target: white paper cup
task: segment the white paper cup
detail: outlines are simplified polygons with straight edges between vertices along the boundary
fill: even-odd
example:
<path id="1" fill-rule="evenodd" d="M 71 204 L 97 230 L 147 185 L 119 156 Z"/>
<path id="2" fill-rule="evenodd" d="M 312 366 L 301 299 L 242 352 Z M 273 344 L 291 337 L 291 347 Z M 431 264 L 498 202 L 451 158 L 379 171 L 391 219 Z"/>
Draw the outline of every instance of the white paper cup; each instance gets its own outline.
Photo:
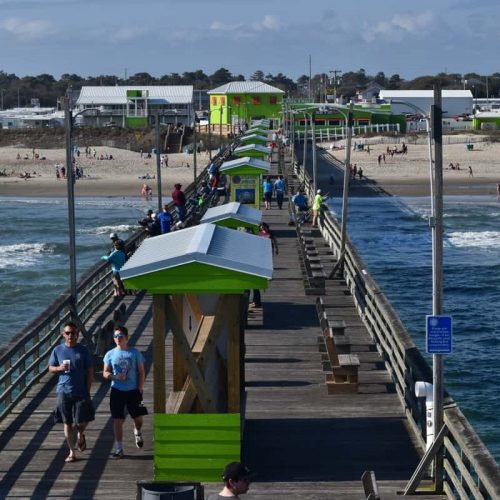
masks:
<path id="1" fill-rule="evenodd" d="M 65 373 L 69 373 L 70 369 L 70 367 L 71 361 L 68 359 L 64 360 L 63 359 L 63 364 L 66 365 L 67 365 L 67 370 L 66 368 Z"/>

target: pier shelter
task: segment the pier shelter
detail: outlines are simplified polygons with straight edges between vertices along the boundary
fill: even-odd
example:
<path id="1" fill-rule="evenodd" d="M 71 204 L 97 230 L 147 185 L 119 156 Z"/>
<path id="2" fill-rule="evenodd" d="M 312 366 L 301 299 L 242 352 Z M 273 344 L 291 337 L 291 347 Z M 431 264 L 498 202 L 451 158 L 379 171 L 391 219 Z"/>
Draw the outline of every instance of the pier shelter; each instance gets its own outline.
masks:
<path id="1" fill-rule="evenodd" d="M 206 212 L 200 222 L 203 223 L 212 223 L 221 226 L 235 229 L 238 228 L 247 228 L 256 233 L 262 219 L 262 211 L 247 206 L 238 202 L 231 202 L 226 204 L 210 208 Z"/>
<path id="2" fill-rule="evenodd" d="M 259 144 L 263 146 L 267 145 L 268 140 L 266 136 L 260 135 L 256 133 L 257 134 L 247 134 L 243 136 L 240 138 L 240 142 L 244 144 Z"/>
<path id="3" fill-rule="evenodd" d="M 258 208 L 262 197 L 261 175 L 268 173 L 270 168 L 269 162 L 249 157 L 244 157 L 222 163 L 220 168 L 220 172 L 230 177 L 230 201 L 235 201 Z"/>
<path id="4" fill-rule="evenodd" d="M 271 148 L 257 144 L 245 144 L 234 149 L 233 155 L 237 157 L 250 157 L 259 158 L 263 159 L 269 157 L 272 151 Z"/>
<path id="5" fill-rule="evenodd" d="M 154 480 L 181 481 L 191 480 L 218 481 L 224 464 L 240 459 L 240 426 L 242 393 L 244 386 L 243 318 L 243 294 L 250 289 L 266 289 L 272 276 L 272 256 L 270 240 L 211 224 L 202 225 L 147 239 L 143 243 L 122 269 L 121 274 L 127 289 L 143 290 L 153 295 L 153 330 Z M 167 323 L 173 332 L 172 358 L 173 362 L 172 386 L 173 390 L 167 398 L 166 389 L 166 345 Z"/>

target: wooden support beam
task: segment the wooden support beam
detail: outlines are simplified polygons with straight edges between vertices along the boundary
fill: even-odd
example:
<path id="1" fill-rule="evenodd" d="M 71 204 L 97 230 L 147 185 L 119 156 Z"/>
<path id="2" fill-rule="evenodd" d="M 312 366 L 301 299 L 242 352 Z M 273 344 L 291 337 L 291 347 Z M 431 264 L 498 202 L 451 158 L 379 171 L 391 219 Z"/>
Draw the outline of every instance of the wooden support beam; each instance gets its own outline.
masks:
<path id="1" fill-rule="evenodd" d="M 241 350 L 240 327 L 240 295 L 230 295 L 226 297 L 227 309 L 226 311 L 228 323 L 227 360 L 227 387 L 228 413 L 240 413 L 240 400 L 241 386 L 240 381 L 241 371 L 240 354 Z"/>
<path id="2" fill-rule="evenodd" d="M 194 385 L 200 402 L 205 413 L 215 413 L 215 404 L 211 397 L 203 376 L 201 371 L 196 362 L 191 351 L 191 347 L 188 342 L 180 320 L 177 316 L 171 300 L 168 296 L 166 299 L 166 306 L 167 316 L 169 321 L 180 352 L 181 352 L 189 375 Z"/>
<path id="3" fill-rule="evenodd" d="M 167 295 L 153 295 L 153 401 L 154 413 L 165 413 L 166 409 L 166 383 L 165 376 L 166 372 L 165 345 L 165 337 L 167 330 L 166 303 Z"/>
<path id="4" fill-rule="evenodd" d="M 178 344 L 178 341 L 174 335 L 172 343 L 173 379 L 173 391 L 180 391 L 183 387 L 187 377 L 187 371 L 184 358 Z M 183 317 L 183 295 L 174 295 L 172 298 L 173 308 L 174 306 L 178 319 Z"/>

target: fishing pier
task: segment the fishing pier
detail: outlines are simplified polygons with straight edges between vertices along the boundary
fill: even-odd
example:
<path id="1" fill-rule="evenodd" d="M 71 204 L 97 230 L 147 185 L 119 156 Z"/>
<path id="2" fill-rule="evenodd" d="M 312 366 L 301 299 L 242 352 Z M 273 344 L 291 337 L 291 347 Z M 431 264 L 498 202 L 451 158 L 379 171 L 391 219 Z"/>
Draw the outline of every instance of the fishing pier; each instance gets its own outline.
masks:
<path id="1" fill-rule="evenodd" d="M 225 463 L 241 458 L 256 474 L 246 498 L 321 498 L 346 499 L 367 498 L 371 491 L 383 499 L 407 495 L 421 498 L 500 499 L 500 468 L 452 399 L 445 397 L 444 426 L 436 442 L 445 450 L 443 491 L 435 494 L 430 469 L 433 449 L 420 475 L 414 476 L 426 453 L 426 401 L 415 396 L 416 381 L 432 381 L 431 370 L 349 240 L 346 244 L 341 273 L 332 274 L 340 255 L 340 225 L 323 205 L 318 228 L 297 222 L 291 196 L 300 186 L 311 196 L 314 182 L 282 145 L 272 153 L 269 175 L 284 175 L 288 186 L 283 209 L 262 210 L 262 220 L 270 225 L 279 245 L 275 256 L 267 239 L 228 229 L 227 217 L 213 229 L 196 226 L 203 214 L 191 213 L 193 227 L 156 238 L 166 249 L 161 255 L 146 251 L 153 241 L 138 233 L 126 243 L 131 256 L 123 278 L 131 293 L 119 302 L 113 300 L 109 268 L 103 263 L 96 264 L 78 283 L 78 313 L 86 332 L 85 339 L 95 347 L 96 375 L 91 391 L 97 417 L 86 429 L 88 448 L 75 463 L 64 464 L 67 449 L 61 427 L 53 422 L 56 377 L 47 373 L 48 356 L 60 339 L 61 325 L 72 316 L 67 294 L 56 301 L 0 353 L 0 498 L 141 499 L 141 481 L 192 482 L 203 486 L 205 496 L 221 489 L 220 474 Z M 144 449 L 135 449 L 130 421 L 125 422 L 124 460 L 109 460 L 113 445 L 113 426 L 109 411 L 109 382 L 102 378 L 102 356 L 109 346 L 114 324 L 125 324 L 130 332 L 130 344 L 142 350 L 146 361 L 145 406 L 150 410 L 143 427 Z M 249 290 L 261 288 L 262 308 L 250 308 Z M 190 260 L 180 258 L 190 250 L 199 255 L 196 270 Z M 221 166 L 231 160 L 232 146 L 218 158 Z M 225 241 L 240 252 L 236 259 L 224 245 Z M 256 221 L 238 222 L 251 229 Z M 203 280 L 188 279 L 203 272 Z"/>

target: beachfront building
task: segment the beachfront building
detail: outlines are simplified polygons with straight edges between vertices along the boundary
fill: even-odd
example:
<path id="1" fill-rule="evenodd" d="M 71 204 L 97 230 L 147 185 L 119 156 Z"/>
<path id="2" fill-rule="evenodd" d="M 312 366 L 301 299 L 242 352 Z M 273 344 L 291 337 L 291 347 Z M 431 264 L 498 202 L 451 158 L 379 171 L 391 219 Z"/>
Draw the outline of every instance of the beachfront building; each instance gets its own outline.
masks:
<path id="1" fill-rule="evenodd" d="M 212 133 L 226 134 L 231 131 L 237 131 L 248 126 L 252 120 L 270 119 L 270 128 L 277 128 L 281 114 L 284 91 L 262 82 L 256 81 L 238 81 L 228 83 L 215 89 L 208 91 L 210 107 L 208 121 L 213 129 Z"/>
<path id="2" fill-rule="evenodd" d="M 309 137 L 314 123 L 315 135 L 320 140 L 329 140 L 336 137 L 344 137 L 346 133 L 346 120 L 348 112 L 348 106 L 330 106 L 320 103 L 301 103 L 294 100 L 286 103 L 285 115 L 287 120 L 293 119 L 294 132 L 300 142 L 306 133 Z M 395 132 L 405 132 L 406 123 L 404 116 L 391 113 L 388 106 L 361 103 L 354 106 L 353 113 L 353 135 L 370 133 Z"/>
<path id="3" fill-rule="evenodd" d="M 391 109 L 394 114 L 415 114 L 422 110 L 428 115 L 433 103 L 433 90 L 380 90 L 379 97 L 387 102 L 398 101 L 406 104 L 391 102 Z M 470 90 L 442 90 L 442 102 L 443 118 L 450 118 L 455 116 L 468 115 L 473 113 L 473 97 Z"/>
<path id="4" fill-rule="evenodd" d="M 138 128 L 154 126 L 156 116 L 159 116 L 161 124 L 182 125 L 192 126 L 194 122 L 193 97 L 193 87 L 189 85 L 179 86 L 83 86 L 76 102 L 74 114 L 81 113 L 76 119 L 77 125 L 102 127 L 103 126 L 115 126 L 133 128 Z M 88 113 L 83 111 L 89 109 Z"/>
<path id="5" fill-rule="evenodd" d="M 472 128 L 475 130 L 500 130 L 500 110 L 496 109 L 490 110 L 492 111 L 476 112 L 472 120 Z"/>
<path id="6" fill-rule="evenodd" d="M 38 107 L 29 107 L 25 108 L 16 108 L 0 111 L 0 128 L 7 129 L 40 128 L 54 128 L 64 126 L 64 112 L 60 111 L 53 107 L 48 107 L 44 108 Z"/>

